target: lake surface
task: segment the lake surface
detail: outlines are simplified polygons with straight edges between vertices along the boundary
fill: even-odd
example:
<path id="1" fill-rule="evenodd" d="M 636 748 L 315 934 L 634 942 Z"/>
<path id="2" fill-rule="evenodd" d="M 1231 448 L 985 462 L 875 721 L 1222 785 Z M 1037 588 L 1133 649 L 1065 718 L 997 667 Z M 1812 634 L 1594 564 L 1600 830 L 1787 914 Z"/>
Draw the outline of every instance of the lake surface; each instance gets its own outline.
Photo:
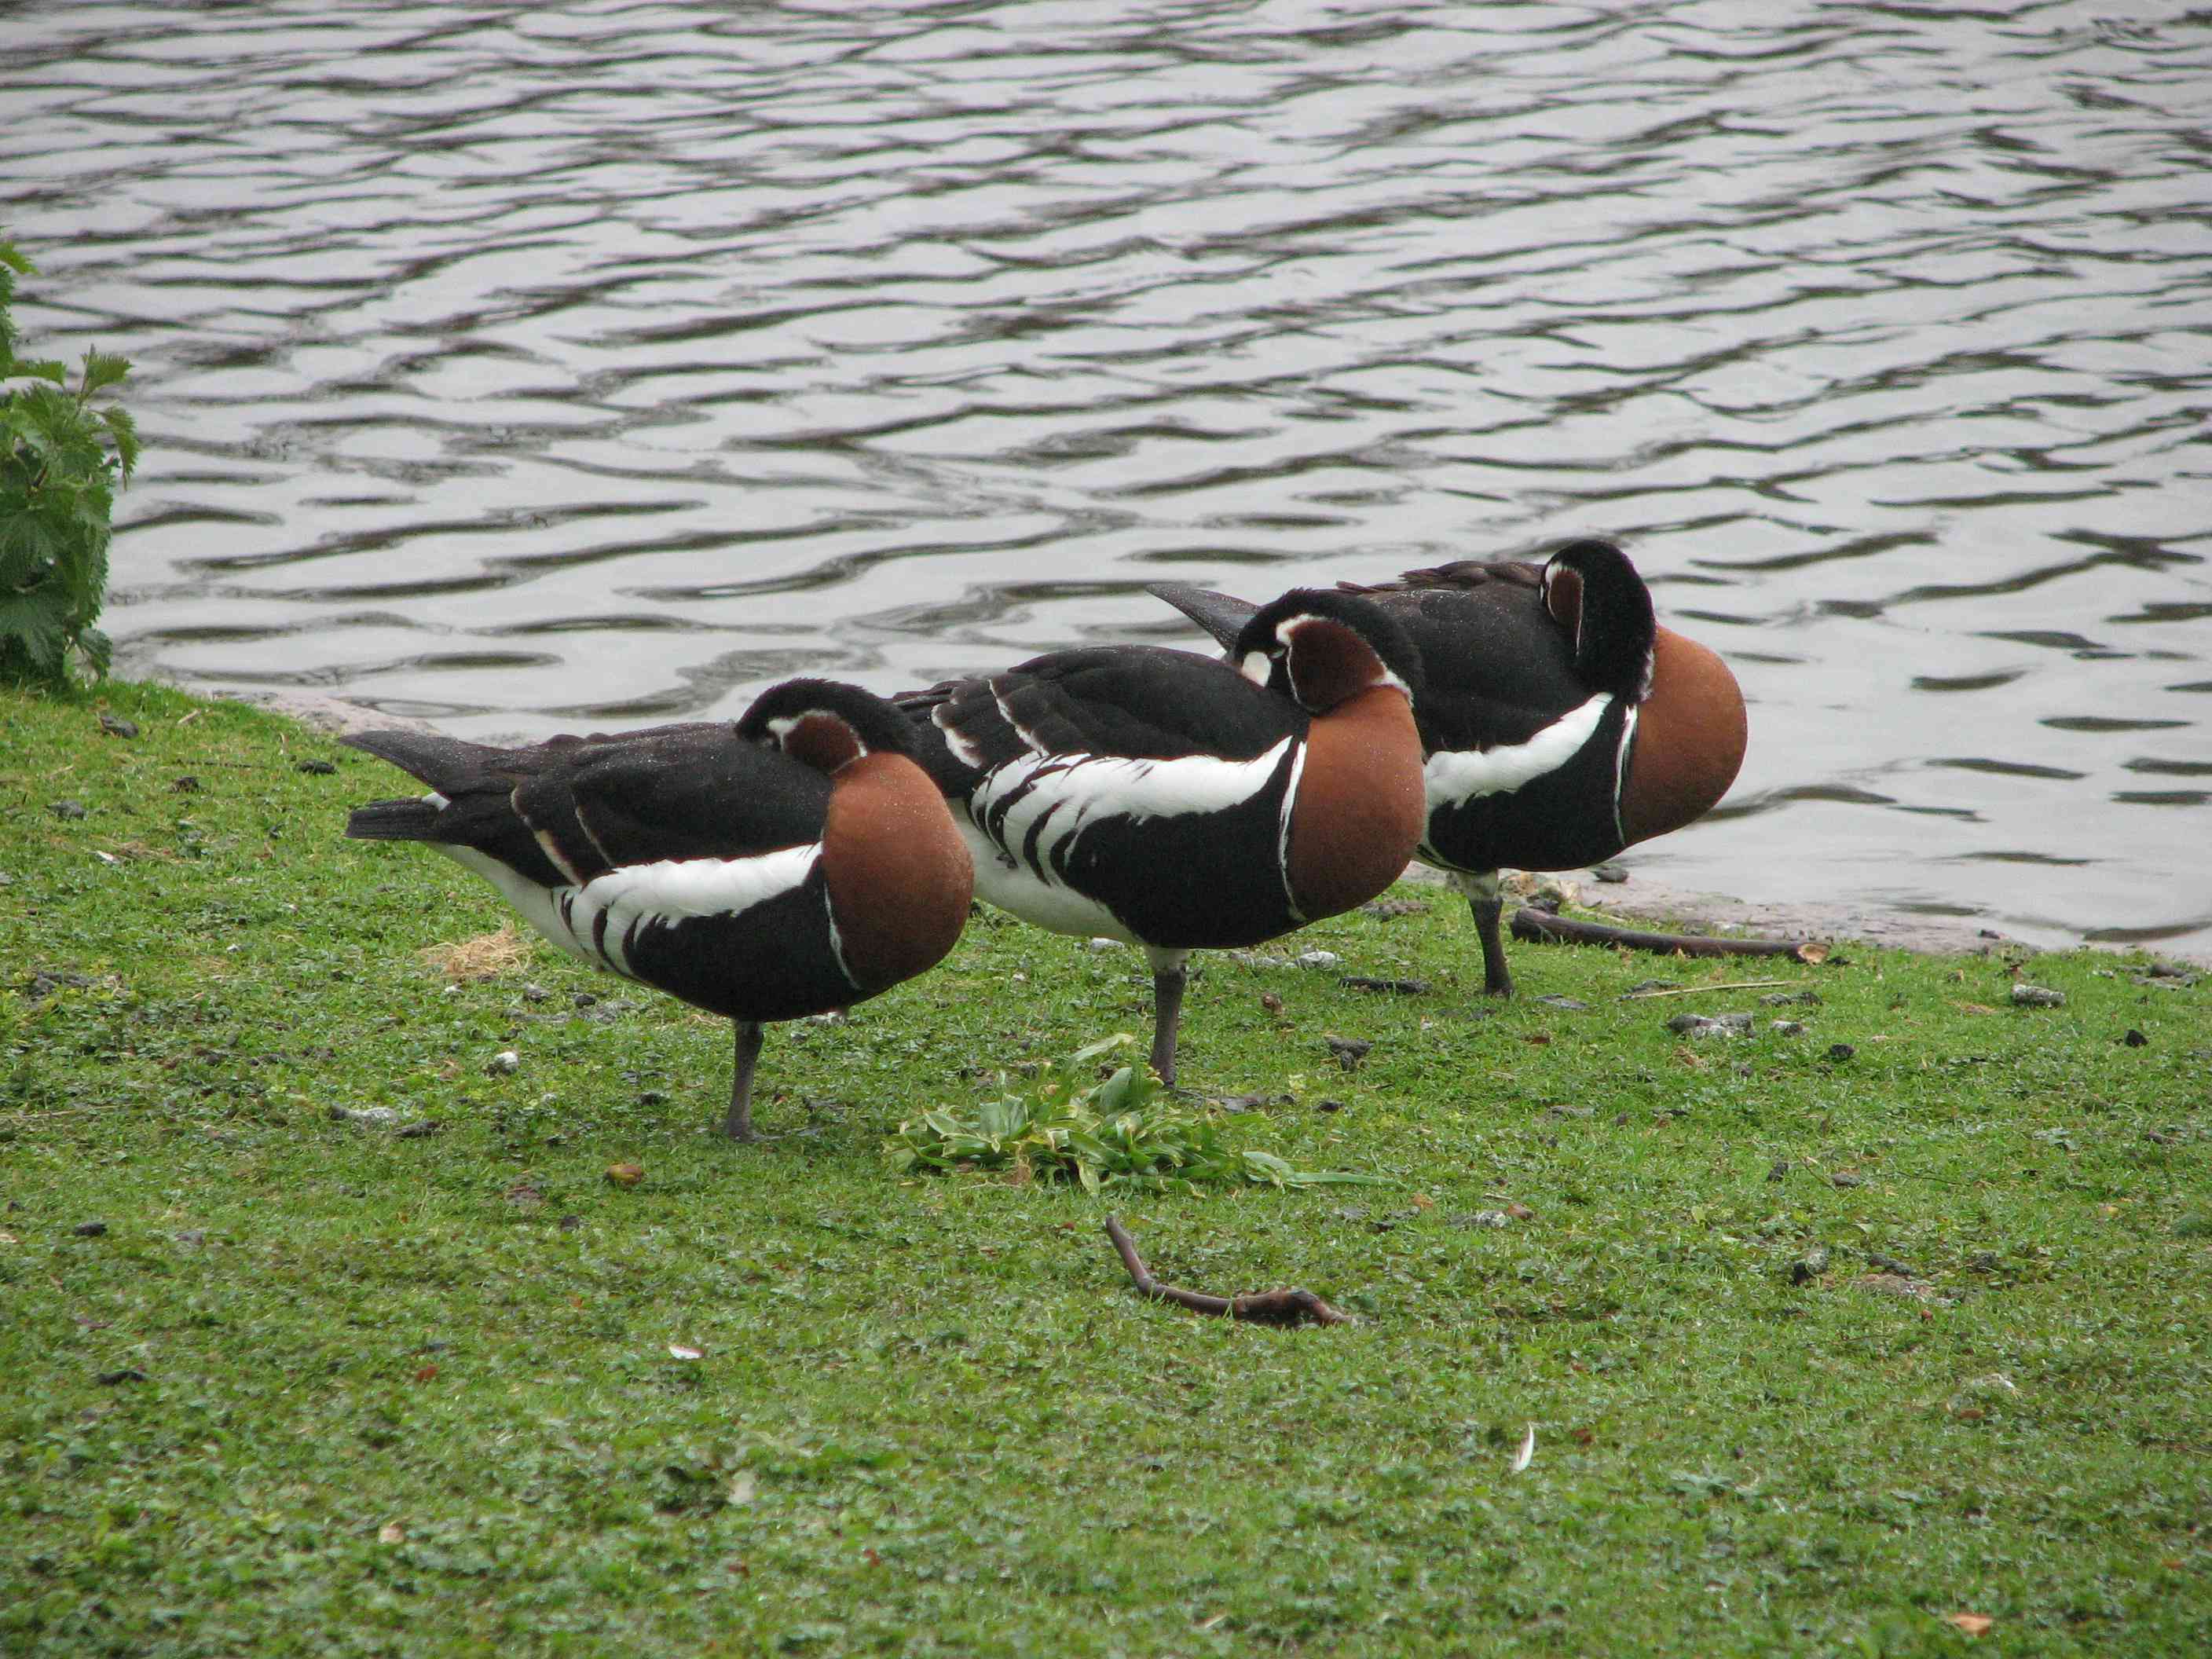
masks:
<path id="1" fill-rule="evenodd" d="M 1142 585 L 1192 579 L 1248 594 L 1606 534 L 1631 548 L 1669 623 L 1724 653 L 1752 701 L 1752 752 L 1723 809 L 1629 860 L 1676 885 L 1955 913 L 2046 943 L 2087 936 L 2212 947 L 2212 12 L 2090 4 L 706 4 L 67 3 L 0 14 L 0 223 L 42 267 L 17 315 L 40 354 L 126 351 L 149 456 L 121 509 L 108 625 L 124 671 L 204 684 L 310 686 L 483 738 L 738 712 L 763 684 L 804 670 L 895 690 L 1079 641 L 1198 641 Z"/>

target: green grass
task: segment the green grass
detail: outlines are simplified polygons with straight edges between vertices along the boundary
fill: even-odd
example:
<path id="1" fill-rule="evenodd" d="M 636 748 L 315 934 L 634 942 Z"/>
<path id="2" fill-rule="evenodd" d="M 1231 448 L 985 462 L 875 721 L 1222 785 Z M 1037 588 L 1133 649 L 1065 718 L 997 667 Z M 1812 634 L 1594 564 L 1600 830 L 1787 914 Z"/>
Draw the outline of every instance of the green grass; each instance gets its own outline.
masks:
<path id="1" fill-rule="evenodd" d="M 1486 1007 L 1465 909 L 1431 887 L 1425 915 L 1340 918 L 1278 948 L 1336 951 L 1346 971 L 1432 981 L 1426 996 L 1363 994 L 1322 971 L 1206 960 L 1185 1010 L 1185 1082 L 1267 1099 L 1235 1141 L 1307 1168 L 1381 1173 L 1389 1186 L 1108 1195 L 1164 1280 L 1221 1293 L 1297 1283 L 1360 1316 L 1356 1326 L 1284 1332 L 1204 1319 L 1134 1297 L 1081 1189 L 982 1173 L 899 1176 L 882 1146 L 900 1119 L 1004 1095 L 999 1081 L 1149 1018 L 1142 962 L 983 917 L 944 967 L 830 1024 L 777 1027 L 762 1063 L 762 1147 L 720 1142 L 727 1028 L 538 950 L 518 972 L 453 988 L 416 954 L 505 920 L 489 891 L 422 849 L 341 842 L 347 805 L 401 789 L 384 766 L 257 712 L 115 684 L 102 705 L 141 729 L 110 736 L 88 701 L 0 700 L 0 1648 L 12 1654 L 1605 1654 L 2203 1652 L 2212 1642 L 2211 986 L 2143 982 L 2144 960 L 2075 953 L 2027 964 L 2064 1008 L 2014 1010 L 2004 959 L 1918 959 L 1848 945 L 1826 966 L 1671 963 L 1574 948 L 1516 948 L 1522 1000 Z M 1755 1011 L 1756 1036 L 1693 1043 L 1664 1029 L 1677 1012 Z M 1696 987 L 1774 978 L 1780 987 L 1622 1001 L 1647 977 Z M 330 1113 L 381 1107 L 441 1127 L 416 1139 Z M 1864 1284 L 1881 1256 L 1913 1267 L 1925 1299 Z M 1355 1073 L 1331 1060 L 1328 1032 L 1374 1041 Z M 1946 1621 L 1960 1612 L 1995 1621 L 1978 1643 Z"/>

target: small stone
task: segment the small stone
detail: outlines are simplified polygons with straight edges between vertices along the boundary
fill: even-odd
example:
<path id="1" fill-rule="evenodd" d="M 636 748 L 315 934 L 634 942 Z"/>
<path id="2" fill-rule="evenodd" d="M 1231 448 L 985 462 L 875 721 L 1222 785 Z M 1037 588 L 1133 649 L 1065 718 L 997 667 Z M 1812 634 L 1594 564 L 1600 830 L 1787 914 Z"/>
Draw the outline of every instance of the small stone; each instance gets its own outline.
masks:
<path id="1" fill-rule="evenodd" d="M 1656 991 L 1680 988 L 1677 981 L 1649 978 L 1637 982 L 1622 994 L 1624 998 L 1638 996 Z"/>
<path id="2" fill-rule="evenodd" d="M 1377 993 L 1416 995 L 1428 994 L 1431 988 L 1428 981 L 1417 979 L 1380 978 L 1364 975 L 1345 975 L 1339 982 L 1347 988 Z"/>
<path id="3" fill-rule="evenodd" d="M 484 1070 L 488 1075 L 497 1076 L 509 1075 L 519 1070 L 522 1060 L 519 1052 L 510 1049 L 498 1052 L 485 1063 Z"/>
<path id="4" fill-rule="evenodd" d="M 1856 1050 L 1852 1044 L 1840 1042 L 1831 1045 L 1826 1053 L 1826 1059 L 1838 1063 L 1850 1060 L 1855 1055 Z"/>
<path id="5" fill-rule="evenodd" d="M 1784 1036 L 1796 1036 L 1803 1035 L 1808 1029 L 1803 1023 L 1791 1020 L 1775 1020 L 1771 1023 L 1771 1029 L 1777 1035 Z"/>
<path id="6" fill-rule="evenodd" d="M 1831 1255 L 1826 1247 L 1816 1245 L 1808 1249 L 1790 1267 L 1790 1276 L 1792 1285 L 1802 1285 L 1817 1278 L 1826 1270 Z"/>
<path id="7" fill-rule="evenodd" d="M 183 793 L 196 793 L 201 791 L 202 786 L 196 775 L 186 775 L 177 777 L 170 786 L 173 792 Z"/>
<path id="8" fill-rule="evenodd" d="M 1710 1017 L 1685 1012 L 1674 1016 L 1667 1022 L 1667 1030 L 1698 1040 L 1722 1039 L 1748 1035 L 1752 1028 L 1752 1018 L 1748 1013 L 1729 1013 Z"/>
<path id="9" fill-rule="evenodd" d="M 146 1373 L 134 1367 L 125 1367 L 97 1374 L 95 1380 L 100 1386 L 113 1386 L 131 1382 L 141 1382 L 147 1380 Z"/>
<path id="10" fill-rule="evenodd" d="M 1463 1214 L 1454 1218 L 1455 1224 L 1465 1227 L 1502 1229 L 1510 1225 L 1511 1218 L 1504 1209 L 1482 1209 Z"/>
<path id="11" fill-rule="evenodd" d="M 173 1241 L 184 1248 L 197 1248 L 204 1244 L 205 1237 L 204 1230 L 192 1229 L 181 1231 L 173 1235 Z"/>
<path id="12" fill-rule="evenodd" d="M 2065 994 L 2053 989 L 2022 983 L 2013 985 L 2010 999 L 2015 1006 L 2039 1008 L 2055 1008 L 2063 1006 L 2066 1001 Z"/>
<path id="13" fill-rule="evenodd" d="M 49 811 L 58 817 L 68 821 L 81 820 L 87 817 L 87 809 L 82 803 L 73 799 L 64 799 L 50 803 Z"/>
<path id="14" fill-rule="evenodd" d="M 557 1225 L 560 1231 L 565 1232 L 572 1232 L 580 1230 L 584 1224 L 581 1216 L 571 1213 L 564 1215 L 558 1218 Z"/>
<path id="15" fill-rule="evenodd" d="M 671 1097 L 665 1091 L 649 1089 L 641 1091 L 638 1097 L 638 1103 L 641 1106 L 655 1107 L 666 1104 Z"/>
<path id="16" fill-rule="evenodd" d="M 1263 1011 L 1274 1014 L 1280 1014 L 1284 1010 L 1285 1006 L 1282 997 L 1273 992 L 1261 993 L 1260 1002 Z"/>
<path id="17" fill-rule="evenodd" d="M 1589 1119 L 1595 1115 L 1594 1108 L 1562 1103 L 1553 1103 L 1547 1105 L 1545 1109 L 1547 1115 L 1560 1119 Z"/>
<path id="18" fill-rule="evenodd" d="M 1105 953 L 1127 947 L 1121 941 L 1106 937 L 1095 937 L 1087 940 L 1085 948 L 1095 953 Z"/>
<path id="19" fill-rule="evenodd" d="M 328 1111 L 328 1116 L 332 1121 L 352 1122 L 380 1127 L 395 1126 L 399 1121 L 399 1113 L 392 1108 L 375 1107 L 362 1109 L 349 1109 L 341 1105 L 332 1105 Z"/>
<path id="20" fill-rule="evenodd" d="M 1817 991 L 1808 988 L 1796 992 L 1774 993 L 1760 997 L 1759 1001 L 1764 1006 L 1782 1006 L 1796 1005 L 1820 1006 L 1823 999 Z"/>
<path id="21" fill-rule="evenodd" d="M 645 1172 L 641 1165 L 629 1161 L 609 1165 L 605 1172 L 605 1177 L 611 1183 L 625 1188 L 635 1187 L 643 1179 Z"/>
<path id="22" fill-rule="evenodd" d="M 2122 1040 L 2124 1044 L 2131 1048 L 2140 1048 L 2147 1045 L 2148 1042 L 2147 1036 L 2140 1030 L 2130 1028 L 2125 1033 Z"/>
<path id="23" fill-rule="evenodd" d="M 1917 1269 L 1898 1259 L 1877 1251 L 1869 1251 L 1867 1255 L 1870 1265 L 1878 1270 L 1910 1279 L 1921 1277 Z"/>
<path id="24" fill-rule="evenodd" d="M 136 738 L 139 734 L 139 728 L 136 723 L 126 719 L 103 712 L 99 717 L 99 724 L 104 732 L 121 738 L 128 739 Z"/>
<path id="25" fill-rule="evenodd" d="M 1295 965 L 1305 968 L 1334 968 L 1340 964 L 1341 957 L 1334 952 L 1316 949 L 1303 952 L 1292 959 Z"/>
<path id="26" fill-rule="evenodd" d="M 443 1124 L 441 1121 L 426 1119 L 415 1121 L 400 1127 L 396 1133 L 397 1139 L 421 1139 L 431 1137 L 441 1132 Z"/>
<path id="27" fill-rule="evenodd" d="M 1610 884 L 1626 884 L 1630 879 L 1630 872 L 1626 866 L 1614 862 L 1607 862 L 1591 867 L 1590 873 L 1600 883 Z"/>
<path id="28" fill-rule="evenodd" d="M 538 1003 L 549 1000 L 552 994 L 544 987 L 532 983 L 527 983 L 522 988 L 521 994 L 526 1000 L 534 1003 Z"/>
<path id="29" fill-rule="evenodd" d="M 1767 1174 L 1766 1180 L 1771 1182 L 1782 1182 L 1786 1179 L 1792 1164 L 1787 1160 L 1779 1160 L 1773 1164 Z"/>
<path id="30" fill-rule="evenodd" d="M 333 775 L 337 769 L 331 762 L 323 759 L 307 759 L 298 762 L 295 769 L 301 773 L 313 775 Z"/>
<path id="31" fill-rule="evenodd" d="M 1430 906 L 1423 902 L 1413 900 L 1385 899 L 1370 902 L 1358 907 L 1359 912 L 1386 920 L 1413 915 L 1422 915 L 1429 913 Z"/>
<path id="32" fill-rule="evenodd" d="M 1315 1109 L 1324 1114 L 1332 1114 L 1343 1111 L 1346 1108 L 1346 1103 L 1334 1098 L 1325 1098 L 1315 1102 Z"/>
<path id="33" fill-rule="evenodd" d="M 599 999 L 595 994 L 586 991 L 578 991 L 572 994 L 572 1005 L 579 1010 L 591 1008 L 598 1003 Z"/>
<path id="34" fill-rule="evenodd" d="M 1588 1012 L 1590 1005 L 1574 998 L 1559 994 L 1540 995 L 1533 1000 L 1536 1002 L 1568 1012 Z"/>
<path id="35" fill-rule="evenodd" d="M 1832 1184 L 1839 1188 L 1850 1188 L 1863 1186 L 1863 1177 L 1854 1170 L 1842 1170 L 1832 1173 L 1829 1178 Z"/>
<path id="36" fill-rule="evenodd" d="M 1324 1040 L 1332 1054 L 1342 1068 L 1347 1071 L 1354 1071 L 1374 1047 L 1371 1040 L 1347 1038 L 1332 1033 L 1325 1034 Z"/>
<path id="37" fill-rule="evenodd" d="M 108 1231 L 108 1224 L 104 1221 L 94 1220 L 77 1224 L 71 1230 L 74 1236 L 81 1237 L 94 1237 L 104 1236 Z"/>

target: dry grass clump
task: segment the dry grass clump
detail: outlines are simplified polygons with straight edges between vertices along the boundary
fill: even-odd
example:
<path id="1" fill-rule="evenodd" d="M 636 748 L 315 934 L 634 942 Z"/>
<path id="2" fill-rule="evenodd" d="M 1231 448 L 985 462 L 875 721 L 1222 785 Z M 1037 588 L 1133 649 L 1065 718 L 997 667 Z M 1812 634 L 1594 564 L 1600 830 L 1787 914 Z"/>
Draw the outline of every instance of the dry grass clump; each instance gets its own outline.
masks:
<path id="1" fill-rule="evenodd" d="M 490 981 L 520 968 L 528 959 L 531 942 L 510 922 L 495 931 L 455 943 L 443 943 L 422 948 L 417 954 L 427 966 L 455 982 Z"/>

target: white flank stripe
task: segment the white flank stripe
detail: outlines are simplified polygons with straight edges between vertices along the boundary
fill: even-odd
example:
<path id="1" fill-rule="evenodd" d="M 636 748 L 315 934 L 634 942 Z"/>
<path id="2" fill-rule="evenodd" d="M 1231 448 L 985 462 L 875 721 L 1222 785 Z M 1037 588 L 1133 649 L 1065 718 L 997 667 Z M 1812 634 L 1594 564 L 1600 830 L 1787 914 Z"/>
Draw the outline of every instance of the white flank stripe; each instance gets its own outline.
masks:
<path id="1" fill-rule="evenodd" d="M 1484 751 L 1438 750 L 1425 764 L 1425 794 L 1431 805 L 1516 790 L 1567 763 L 1587 744 L 1613 699 L 1601 693 L 1555 720 L 1521 744 L 1498 746 Z"/>
<path id="2" fill-rule="evenodd" d="M 1140 823 L 1152 818 L 1224 812 L 1265 790 L 1293 739 L 1287 737 L 1255 760 L 1238 762 L 1204 755 L 1158 760 L 1084 755 L 1027 757 L 1000 768 L 981 782 L 969 804 L 969 821 L 960 826 L 969 844 L 980 890 L 986 900 L 1046 929 L 1080 937 L 1107 936 L 1139 942 L 1100 904 L 1067 888 L 1051 873 L 1056 860 L 1091 823 L 1107 818 Z M 1044 818 L 1035 853 L 1042 874 L 1030 864 L 1027 851 L 1030 830 Z M 1000 823 L 993 817 L 997 804 L 1018 793 L 1019 798 Z M 1300 744 L 1293 766 L 1302 769 L 1304 750 Z M 1288 811 L 1278 836 L 1287 837 Z M 978 826 L 994 824 L 988 835 Z"/>
<path id="3" fill-rule="evenodd" d="M 629 927 L 640 921 L 673 922 L 692 918 L 735 915 L 803 885 L 822 854 L 817 842 L 735 860 L 702 859 L 661 861 L 615 869 L 580 886 L 550 889 L 526 879 L 491 857 L 471 848 L 442 846 L 438 849 L 493 883 L 519 913 L 545 938 L 589 963 L 629 975 L 631 970 L 623 944 Z M 594 945 L 599 916 L 605 916 L 604 950 Z"/>
<path id="4" fill-rule="evenodd" d="M 1615 780 L 1613 798 L 1615 835 L 1620 840 L 1626 841 L 1625 827 L 1621 821 L 1620 814 L 1631 751 L 1637 728 L 1639 709 L 1632 704 L 1627 710 L 1621 737 L 1616 751 Z"/>

